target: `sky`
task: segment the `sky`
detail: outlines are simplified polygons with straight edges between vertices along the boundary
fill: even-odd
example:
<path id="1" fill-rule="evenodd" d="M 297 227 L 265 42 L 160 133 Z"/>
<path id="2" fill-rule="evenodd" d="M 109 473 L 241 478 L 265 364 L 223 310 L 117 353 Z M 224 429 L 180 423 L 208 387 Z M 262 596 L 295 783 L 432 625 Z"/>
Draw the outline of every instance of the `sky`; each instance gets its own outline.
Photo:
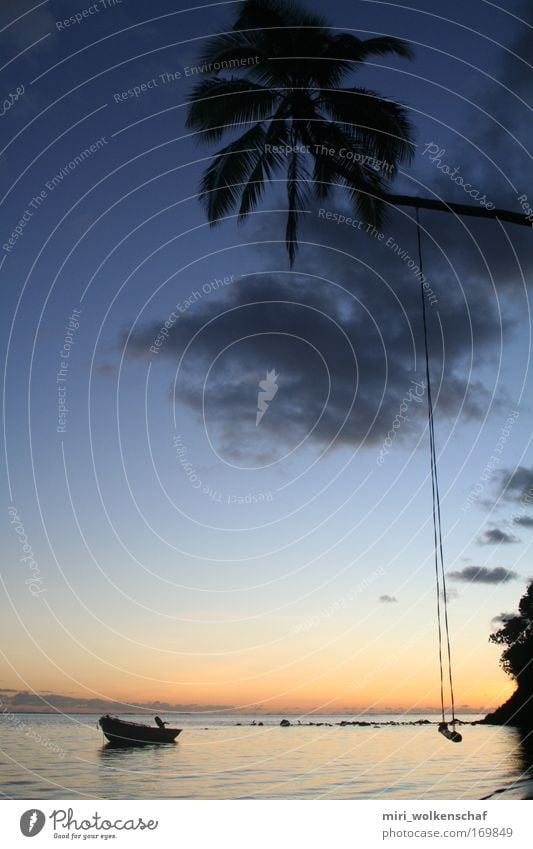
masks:
<path id="1" fill-rule="evenodd" d="M 72 710 L 163 702 L 174 708 L 276 712 L 424 711 L 438 706 L 438 667 L 428 435 L 415 223 L 411 207 L 390 209 L 381 231 L 373 235 L 340 219 L 358 217 L 340 192 L 323 204 L 310 200 L 300 225 L 300 250 L 291 269 L 284 245 L 286 199 L 282 180 L 271 184 L 255 213 L 242 225 L 232 217 L 211 229 L 198 196 L 201 175 L 218 145 L 204 143 L 185 126 L 187 98 L 202 74 L 200 55 L 207 38 L 231 28 L 241 2 L 201 4 L 169 2 L 8 2 L 0 12 L 3 108 L 1 275 L 4 426 L 2 459 L 4 483 L 0 699 L 19 710 L 45 705 Z M 530 291 L 533 244 L 527 227 L 421 210 L 424 269 L 435 298 L 427 305 L 456 703 L 464 713 L 500 704 L 514 688 L 498 665 L 499 649 L 487 641 L 502 615 L 513 613 L 531 575 L 533 457 L 531 452 Z M 476 204 L 449 175 L 454 169 L 495 206 L 525 213 L 531 179 L 532 15 L 527 3 L 412 3 L 331 0 L 328 25 L 364 38 L 387 34 L 410 41 L 415 58 L 375 57 L 346 79 L 404 104 L 416 129 L 414 160 L 400 169 L 393 191 Z M 304 8 L 322 13 L 323 3 L 304 0 Z"/>

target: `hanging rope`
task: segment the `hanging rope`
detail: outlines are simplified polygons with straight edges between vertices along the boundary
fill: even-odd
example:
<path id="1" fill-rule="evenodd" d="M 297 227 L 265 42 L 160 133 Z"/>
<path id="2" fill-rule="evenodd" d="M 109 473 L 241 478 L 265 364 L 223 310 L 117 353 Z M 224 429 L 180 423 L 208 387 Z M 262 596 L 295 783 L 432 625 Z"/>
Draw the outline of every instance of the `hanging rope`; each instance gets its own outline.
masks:
<path id="1" fill-rule="evenodd" d="M 423 324 L 428 411 L 428 427 L 430 446 L 430 459 L 432 494 L 432 505 L 434 548 L 438 634 L 438 645 L 440 676 L 440 689 L 442 724 L 438 729 L 455 742 L 460 742 L 462 736 L 455 732 L 455 706 L 447 602 L 446 581 L 444 567 L 439 487 L 434 424 L 433 403 L 430 376 L 430 366 L 426 301 L 423 282 L 424 280 L 419 211 L 417 206 L 416 211 L 417 234 L 420 276 L 421 284 L 420 288 Z M 451 707 L 451 721 L 454 731 L 448 732 L 445 713 L 443 646 L 443 619 L 447 653 L 447 660 Z M 440 611 L 442 605 L 443 617 Z"/>

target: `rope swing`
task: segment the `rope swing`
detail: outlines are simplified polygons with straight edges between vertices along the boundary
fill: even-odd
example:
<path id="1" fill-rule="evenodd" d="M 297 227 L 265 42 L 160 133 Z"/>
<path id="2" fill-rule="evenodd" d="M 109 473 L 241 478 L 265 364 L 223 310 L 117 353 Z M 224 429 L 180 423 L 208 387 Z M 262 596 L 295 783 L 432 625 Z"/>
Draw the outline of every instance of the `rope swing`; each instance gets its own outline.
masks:
<path id="1" fill-rule="evenodd" d="M 444 567 L 440 499 L 434 426 L 434 418 L 430 376 L 427 312 L 426 307 L 421 240 L 421 232 L 418 207 L 416 207 L 416 216 L 421 299 L 423 323 L 428 411 L 428 427 L 430 446 L 430 459 L 432 494 L 432 507 L 436 588 L 439 664 L 440 674 L 441 719 L 438 730 L 448 739 L 454 742 L 461 742 L 462 736 L 455 729 L 456 719 L 448 616 L 446 582 Z M 445 713 L 443 645 L 443 630 L 445 637 L 451 707 L 451 719 L 452 731 L 448 726 Z"/>

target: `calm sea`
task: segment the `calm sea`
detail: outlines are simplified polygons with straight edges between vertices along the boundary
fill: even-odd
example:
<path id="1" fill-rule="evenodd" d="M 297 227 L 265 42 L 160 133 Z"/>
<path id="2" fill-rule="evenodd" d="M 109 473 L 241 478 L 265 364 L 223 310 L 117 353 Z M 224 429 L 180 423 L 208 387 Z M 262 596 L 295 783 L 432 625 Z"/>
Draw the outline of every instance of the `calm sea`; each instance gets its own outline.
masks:
<path id="1" fill-rule="evenodd" d="M 449 743 L 436 731 L 436 726 L 358 727 L 279 727 L 281 716 L 166 715 L 171 725 L 184 728 L 177 745 L 121 749 L 104 746 L 101 731 L 95 727 L 98 716 L 60 715 L 19 715 L 14 718 L 0 714 L 0 787 L 4 798 L 201 799 L 364 799 L 478 799 L 517 778 L 533 772 L 532 746 L 515 729 L 465 725 L 462 744 Z M 335 723 L 351 717 L 315 716 L 314 721 Z M 377 722 L 407 718 L 387 716 L 371 717 Z M 151 717 L 124 717 L 150 723 Z M 265 725 L 251 727 L 252 720 Z"/>

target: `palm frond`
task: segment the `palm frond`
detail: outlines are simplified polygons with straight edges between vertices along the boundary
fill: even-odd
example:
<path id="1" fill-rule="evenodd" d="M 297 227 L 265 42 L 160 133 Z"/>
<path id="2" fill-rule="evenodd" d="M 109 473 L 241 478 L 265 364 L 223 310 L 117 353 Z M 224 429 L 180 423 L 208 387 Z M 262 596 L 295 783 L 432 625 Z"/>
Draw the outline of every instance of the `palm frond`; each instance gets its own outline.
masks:
<path id="1" fill-rule="evenodd" d="M 341 162 L 337 164 L 341 183 L 345 186 L 352 204 L 362 220 L 377 227 L 382 227 L 385 216 L 385 205 L 382 199 L 385 187 L 383 177 L 375 171 L 351 162 Z"/>
<path id="2" fill-rule="evenodd" d="M 330 157 L 318 154 L 314 157 L 313 180 L 313 187 L 315 196 L 319 200 L 324 200 L 329 197 L 335 184 L 338 173 L 335 163 Z"/>
<path id="3" fill-rule="evenodd" d="M 339 125 L 324 121 L 313 121 L 300 131 L 313 154 L 314 162 L 314 193 L 318 199 L 326 198 L 335 186 L 345 187 L 354 206 L 366 222 L 379 226 L 383 219 L 384 205 L 382 199 L 385 187 L 385 179 L 372 164 L 367 162 L 368 156 L 366 149 L 360 146 L 351 135 L 343 130 Z"/>
<path id="4" fill-rule="evenodd" d="M 385 160 L 395 167 L 397 163 L 410 161 L 414 153 L 413 137 L 414 131 L 405 108 L 401 105 L 381 97 L 377 93 L 361 88 L 321 91 L 319 98 L 320 105 L 327 110 L 332 119 L 340 124 L 364 148 L 377 159 Z"/>
<path id="5" fill-rule="evenodd" d="M 253 43 L 260 58 L 258 62 L 249 68 L 250 77 L 264 83 L 279 85 L 296 81 L 300 78 L 306 84 L 315 77 L 309 66 L 316 63 L 312 57 L 319 56 L 328 40 L 329 34 L 325 20 L 320 16 L 309 11 L 296 3 L 284 3 L 277 0 L 248 0 L 244 5 L 234 24 L 234 34 L 245 43 Z"/>
<path id="6" fill-rule="evenodd" d="M 200 189 L 200 200 L 205 206 L 209 222 L 212 226 L 235 208 L 244 186 L 248 181 L 257 161 L 258 149 L 264 149 L 265 137 L 265 129 L 263 124 L 257 124 L 250 128 L 238 139 L 221 150 L 203 174 Z"/>
<path id="7" fill-rule="evenodd" d="M 338 173 L 334 158 L 328 154 L 332 146 L 332 139 L 329 130 L 329 124 L 316 114 L 312 120 L 302 121 L 297 124 L 297 132 L 303 144 L 307 146 L 310 151 L 313 161 L 313 191 L 317 199 L 324 200 L 330 195 Z"/>
<path id="8" fill-rule="evenodd" d="M 251 172 L 247 183 L 242 190 L 241 204 L 239 210 L 239 222 L 242 222 L 257 205 L 262 195 L 267 182 L 271 180 L 276 169 L 282 167 L 285 162 L 285 155 L 276 150 L 288 143 L 288 129 L 285 119 L 274 119 L 265 134 L 263 148 L 257 148 L 256 163 Z"/>
<path id="9" fill-rule="evenodd" d="M 328 52 L 331 57 L 340 60 L 349 60 L 353 62 L 363 62 L 371 55 L 382 55 L 393 54 L 411 60 L 413 56 L 412 47 L 404 40 L 388 36 L 384 36 L 368 39 L 361 39 L 349 33 L 340 33 L 331 37 L 329 41 Z"/>
<path id="10" fill-rule="evenodd" d="M 350 178 L 344 178 L 343 182 L 353 205 L 361 220 L 378 228 L 382 228 L 385 220 L 385 205 L 382 199 L 383 187 L 380 176 L 376 174 L 371 177 L 372 182 L 361 185 L 354 183 Z"/>
<path id="11" fill-rule="evenodd" d="M 277 92 L 247 80 L 234 78 L 228 79 L 210 78 L 201 81 L 194 88 L 190 96 L 190 105 L 186 123 L 189 128 L 202 131 L 201 140 L 208 141 L 220 139 L 226 131 L 240 125 L 255 121 L 260 121 L 270 117 L 274 110 L 279 97 Z"/>
<path id="12" fill-rule="evenodd" d="M 239 31 L 234 28 L 233 31 L 225 32 L 211 36 L 207 41 L 202 49 L 200 54 L 203 61 L 218 61 L 229 56 L 239 58 L 258 46 L 259 43 L 256 38 L 256 30 L 249 30 Z"/>
<path id="13" fill-rule="evenodd" d="M 240 62 L 241 60 L 258 59 L 258 61 L 268 59 L 268 51 L 264 52 L 268 45 L 263 32 L 258 30 L 247 30 L 249 31 L 223 33 L 212 37 L 208 40 L 200 55 L 202 63 L 211 66 L 217 63 L 228 62 Z M 247 67 L 248 62 L 242 61 L 242 66 Z"/>
<path id="14" fill-rule="evenodd" d="M 321 49 L 313 55 L 322 60 L 315 77 L 317 84 L 322 88 L 339 87 L 344 77 L 349 73 L 358 71 L 359 67 L 369 55 L 384 55 L 390 53 L 406 58 L 412 58 L 412 52 L 408 43 L 400 39 L 385 37 L 363 40 L 351 34 L 343 33 L 334 35 L 330 31 L 327 39 L 323 39 Z"/>

